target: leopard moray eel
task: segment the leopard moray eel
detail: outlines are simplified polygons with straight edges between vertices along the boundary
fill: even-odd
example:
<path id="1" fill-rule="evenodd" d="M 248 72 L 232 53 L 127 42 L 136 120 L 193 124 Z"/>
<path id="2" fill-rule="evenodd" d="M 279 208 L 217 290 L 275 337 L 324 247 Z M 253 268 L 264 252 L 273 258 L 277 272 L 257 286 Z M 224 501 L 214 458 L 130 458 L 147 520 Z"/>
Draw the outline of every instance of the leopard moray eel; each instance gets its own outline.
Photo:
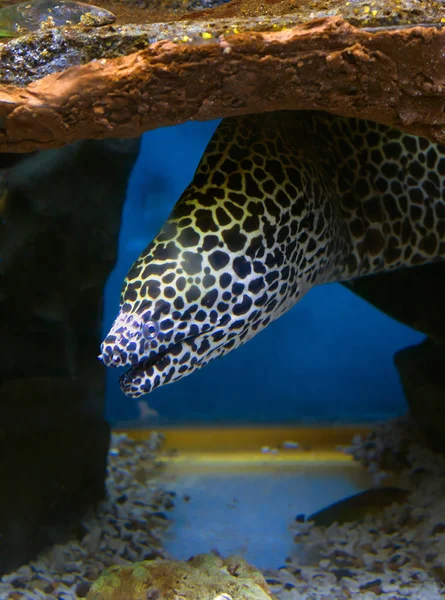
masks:
<path id="1" fill-rule="evenodd" d="M 223 119 L 208 145 L 192 181 L 178 201 L 163 228 L 130 269 L 122 290 L 120 311 L 101 348 L 101 360 L 109 367 L 131 366 L 120 381 L 123 392 L 135 398 L 183 377 L 243 344 L 292 307 L 315 284 L 348 280 L 372 273 L 445 259 L 445 147 L 371 122 L 321 113 L 291 111 Z"/>

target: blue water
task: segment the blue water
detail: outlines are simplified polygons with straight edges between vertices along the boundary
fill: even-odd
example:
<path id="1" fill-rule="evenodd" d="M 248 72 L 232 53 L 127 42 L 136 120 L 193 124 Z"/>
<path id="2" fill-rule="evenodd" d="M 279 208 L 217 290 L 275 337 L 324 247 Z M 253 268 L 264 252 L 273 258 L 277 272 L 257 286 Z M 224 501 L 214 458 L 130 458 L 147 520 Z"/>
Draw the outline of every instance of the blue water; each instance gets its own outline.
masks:
<path id="1" fill-rule="evenodd" d="M 377 420 L 404 413 L 406 405 L 393 360 L 394 352 L 406 346 L 418 343 L 422 335 L 392 320 L 338 284 L 331 284 L 314 288 L 292 310 L 238 350 L 176 383 L 162 387 L 146 397 L 150 407 L 160 415 L 149 423 L 286 423 L 298 421 L 337 421 L 344 422 Z M 141 153 L 129 184 L 120 241 L 119 260 L 107 286 L 105 305 L 104 334 L 108 330 L 118 310 L 121 285 L 129 267 L 143 249 L 155 236 L 182 192 L 189 182 L 205 147 L 217 125 L 216 121 L 205 123 L 188 123 L 172 128 L 145 133 Z M 117 381 L 120 373 L 108 370 L 108 418 L 113 425 L 140 419 L 139 403 L 123 395 Z"/>

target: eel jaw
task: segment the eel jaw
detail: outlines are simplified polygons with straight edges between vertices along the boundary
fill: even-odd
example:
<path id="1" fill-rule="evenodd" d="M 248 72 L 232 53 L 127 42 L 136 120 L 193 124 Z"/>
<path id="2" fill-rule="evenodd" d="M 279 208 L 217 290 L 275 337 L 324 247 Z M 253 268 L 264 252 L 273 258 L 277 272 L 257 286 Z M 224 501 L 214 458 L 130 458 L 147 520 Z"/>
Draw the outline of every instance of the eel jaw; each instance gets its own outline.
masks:
<path id="1" fill-rule="evenodd" d="M 123 393 L 129 397 L 136 398 L 149 393 L 162 384 L 167 383 L 172 379 L 167 376 L 163 376 L 163 372 L 156 373 L 156 361 L 152 359 L 143 359 L 124 373 L 119 379 L 120 386 Z M 169 373 L 175 369 L 172 367 Z"/>
<path id="2" fill-rule="evenodd" d="M 158 387 L 175 381 L 190 373 L 200 366 L 201 361 L 204 356 L 199 356 L 198 352 L 204 341 L 196 345 L 196 339 L 208 338 L 202 333 L 197 335 L 188 337 L 183 340 L 171 345 L 165 350 L 156 355 L 143 358 L 124 373 L 119 380 L 122 391 L 129 397 L 136 398 L 149 393 Z"/>
<path id="3" fill-rule="evenodd" d="M 185 377 L 209 361 L 209 357 L 215 349 L 208 341 L 208 332 L 201 332 L 195 335 L 191 335 L 178 342 L 172 344 L 158 354 L 151 353 L 130 367 L 119 379 L 120 386 L 125 395 L 131 398 L 138 398 L 153 391 L 158 387 Z"/>

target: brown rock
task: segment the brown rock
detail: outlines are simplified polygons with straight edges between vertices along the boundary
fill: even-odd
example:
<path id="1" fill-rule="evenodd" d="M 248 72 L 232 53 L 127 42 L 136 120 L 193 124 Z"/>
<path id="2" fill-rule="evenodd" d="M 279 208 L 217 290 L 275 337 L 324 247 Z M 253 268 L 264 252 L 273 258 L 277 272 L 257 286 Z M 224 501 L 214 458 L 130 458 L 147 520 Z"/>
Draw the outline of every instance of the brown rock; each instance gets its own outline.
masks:
<path id="1" fill-rule="evenodd" d="M 440 24 L 445 15 L 445 8 L 441 2 L 375 0 L 372 12 L 367 2 L 318 1 L 293 3 L 289 0 L 265 3 L 254 0 L 235 0 L 227 5 L 172 21 L 172 12 L 147 14 L 147 25 L 125 26 L 114 25 L 85 31 L 81 28 L 41 32 L 9 42 L 0 49 L 0 70 L 4 85 L 0 87 L 0 150 L 20 152 L 58 146 L 81 138 L 128 137 L 160 126 L 177 124 L 192 119 L 203 120 L 226 116 L 285 109 L 321 109 L 337 114 L 364 118 L 392 125 L 437 141 L 445 141 L 445 90 L 442 62 L 445 33 L 440 27 L 418 25 L 422 23 Z M 131 10 L 124 20 L 131 20 Z"/>
<path id="2" fill-rule="evenodd" d="M 383 592 L 381 585 L 382 587 L 382 582 L 379 578 L 374 580 L 370 581 L 360 586 L 360 591 L 364 592 L 368 591 L 372 592 L 377 595 L 381 595 Z"/>
<path id="3" fill-rule="evenodd" d="M 186 562 L 166 560 L 146 561 L 123 567 L 117 566 L 109 568 L 91 588 L 87 598 L 91 600 L 169 600 L 176 598 L 183 600 L 273 600 L 274 596 L 270 592 L 262 574 L 241 558 L 231 557 L 225 560 L 213 555 L 197 555 Z"/>

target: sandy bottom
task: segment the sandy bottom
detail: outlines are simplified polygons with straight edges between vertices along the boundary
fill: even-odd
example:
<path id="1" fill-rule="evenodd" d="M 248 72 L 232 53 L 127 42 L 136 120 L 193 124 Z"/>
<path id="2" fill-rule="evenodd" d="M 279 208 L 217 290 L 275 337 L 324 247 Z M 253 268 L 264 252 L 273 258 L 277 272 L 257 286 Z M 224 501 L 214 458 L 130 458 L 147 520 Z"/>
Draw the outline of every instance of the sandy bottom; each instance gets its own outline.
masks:
<path id="1" fill-rule="evenodd" d="M 286 500 L 288 507 L 295 499 L 295 510 L 289 508 L 289 525 L 277 537 L 286 536 L 286 546 L 276 545 L 273 554 L 277 557 L 270 565 L 260 564 L 271 588 L 279 600 L 323 600 L 351 598 L 390 600 L 434 600 L 445 596 L 445 458 L 426 450 L 422 438 L 407 419 L 376 427 L 375 433 L 365 440 L 357 436 L 346 451 L 365 467 L 372 478 L 380 482 L 391 469 L 400 474 L 400 485 L 412 491 L 407 503 L 386 508 L 379 516 L 368 516 L 359 522 L 341 526 L 334 524 L 327 529 L 293 521 L 296 512 L 300 512 L 297 495 L 305 495 L 304 486 L 294 490 L 293 498 Z M 158 557 L 167 557 L 167 549 L 173 554 L 175 536 L 181 535 L 179 525 L 188 526 L 191 539 L 195 535 L 194 549 L 198 542 L 193 529 L 193 493 L 186 482 L 171 478 L 166 488 L 165 466 L 158 459 L 159 436 L 153 434 L 146 442 L 137 442 L 124 435 L 114 435 L 110 451 L 107 485 L 109 499 L 83 522 L 86 533 L 83 539 L 54 547 L 34 561 L 3 577 L 0 583 L 0 600 L 48 598 L 69 600 L 86 597 L 91 584 L 105 567 Z M 259 517 L 254 518 L 246 554 L 255 553 L 260 563 L 268 556 L 258 551 L 251 538 L 262 519 L 270 521 L 263 542 L 258 541 L 258 546 L 267 544 L 271 534 L 269 525 L 280 527 L 273 519 L 261 514 L 264 508 L 258 504 Z M 282 495 L 289 494 L 289 486 L 279 489 L 280 482 L 271 476 L 261 483 L 281 498 L 276 503 L 277 514 L 284 512 Z M 326 481 L 326 490 L 332 490 L 333 481 Z M 238 501 L 229 500 L 235 513 Z M 337 500 L 326 495 L 324 504 Z M 344 494 L 354 493 L 358 489 L 344 489 Z M 231 547 L 222 547 L 220 551 L 232 551 Z M 208 549 L 204 547 L 189 553 L 196 553 Z M 224 488 L 231 497 L 233 489 Z"/>
<path id="2" fill-rule="evenodd" d="M 355 461 L 345 461 L 342 453 L 334 453 L 327 459 L 316 456 L 314 460 L 305 460 L 306 451 L 291 457 L 285 450 L 265 461 L 260 453 L 247 453 L 243 456 L 227 453 L 215 457 L 203 454 L 198 461 L 189 460 L 167 465 L 164 475 L 177 495 L 170 525 L 162 537 L 163 547 L 174 559 L 185 560 L 195 554 L 216 551 L 222 556 L 239 555 L 259 569 L 278 568 L 284 564 L 286 556 L 295 556 L 298 551 L 290 525 L 295 522 L 296 514 L 309 515 L 335 502 L 372 486 L 372 476 Z"/>

